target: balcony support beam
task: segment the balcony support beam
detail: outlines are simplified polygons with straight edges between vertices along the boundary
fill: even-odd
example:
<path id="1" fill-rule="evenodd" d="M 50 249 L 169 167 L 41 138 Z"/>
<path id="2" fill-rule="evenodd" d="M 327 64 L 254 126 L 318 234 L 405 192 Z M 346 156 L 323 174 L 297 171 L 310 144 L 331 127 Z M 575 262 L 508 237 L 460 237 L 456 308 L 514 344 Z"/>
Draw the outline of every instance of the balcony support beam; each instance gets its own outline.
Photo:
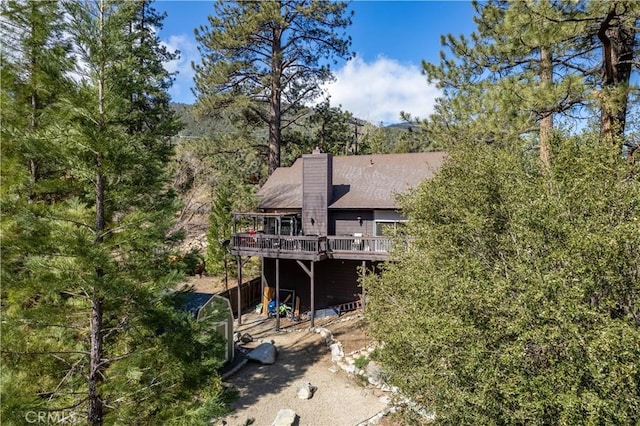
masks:
<path id="1" fill-rule="evenodd" d="M 311 304 L 310 313 L 311 314 L 310 321 L 310 326 L 311 328 L 315 327 L 315 276 L 314 269 L 315 263 L 312 259 L 310 262 L 310 267 L 308 268 L 301 260 L 296 260 L 297 263 L 310 278 L 310 300 Z"/>
<path id="2" fill-rule="evenodd" d="M 275 307 L 276 315 L 276 331 L 280 331 L 280 301 L 279 297 L 280 287 L 280 271 L 279 273 L 280 265 L 280 259 L 276 257 L 275 262 L 275 278 L 276 286 L 275 297 L 276 301 L 275 303 L 276 309 Z"/>
<path id="3" fill-rule="evenodd" d="M 315 262 L 311 260 L 311 269 L 310 273 L 311 281 L 311 301 L 310 299 L 311 304 L 310 308 L 311 312 L 311 316 L 310 321 L 311 328 L 315 328 L 315 321 L 314 323 L 315 317 L 315 275 L 314 270 Z"/>
<path id="4" fill-rule="evenodd" d="M 242 305 L 241 296 L 242 274 L 242 267 L 243 265 L 241 256 L 237 256 L 237 268 L 238 272 L 237 291 L 237 305 L 238 313 L 237 317 L 238 325 L 242 325 Z"/>
<path id="5" fill-rule="evenodd" d="M 311 273 L 310 269 L 306 267 L 306 265 L 299 260 L 296 260 L 296 261 L 298 264 L 304 271 L 307 275 L 311 277 Z"/>
<path id="6" fill-rule="evenodd" d="M 261 291 L 260 295 L 262 303 L 262 305 L 261 314 L 268 313 L 267 307 L 268 301 L 265 301 L 265 288 L 267 285 L 267 281 L 265 275 L 265 258 L 261 256 Z"/>

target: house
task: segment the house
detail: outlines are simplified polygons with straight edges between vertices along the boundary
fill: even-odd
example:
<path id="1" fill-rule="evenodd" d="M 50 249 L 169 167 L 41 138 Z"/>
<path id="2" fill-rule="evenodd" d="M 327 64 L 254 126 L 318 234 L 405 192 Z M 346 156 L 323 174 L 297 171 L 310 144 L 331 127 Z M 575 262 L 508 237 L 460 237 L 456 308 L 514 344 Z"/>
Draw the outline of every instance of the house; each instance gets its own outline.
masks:
<path id="1" fill-rule="evenodd" d="M 360 274 L 374 270 L 379 263 L 387 260 L 392 246 L 403 242 L 391 237 L 406 219 L 399 210 L 396 196 L 432 177 L 440 168 L 446 155 L 442 152 L 345 156 L 333 156 L 315 149 L 312 154 L 304 155 L 291 166 L 277 168 L 258 193 L 259 212 L 234 213 L 234 231 L 231 241 L 231 253 L 237 256 L 238 272 L 242 282 L 242 267 L 247 257 L 258 256 L 262 261 L 263 305 L 271 298 L 276 299 L 276 306 L 285 301 L 297 312 L 310 312 L 312 328 L 317 311 L 324 308 L 352 308 L 361 304 L 364 299 L 358 280 Z"/>

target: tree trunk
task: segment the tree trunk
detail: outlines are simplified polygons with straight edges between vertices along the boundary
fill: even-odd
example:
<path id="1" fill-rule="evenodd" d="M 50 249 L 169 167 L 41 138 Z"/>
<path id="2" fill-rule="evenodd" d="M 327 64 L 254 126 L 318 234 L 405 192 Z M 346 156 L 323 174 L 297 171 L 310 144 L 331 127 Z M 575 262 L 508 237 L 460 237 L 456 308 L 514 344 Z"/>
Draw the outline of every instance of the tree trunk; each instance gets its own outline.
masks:
<path id="1" fill-rule="evenodd" d="M 269 141 L 268 172 L 270 176 L 280 165 L 281 131 L 281 98 L 282 80 L 283 64 L 281 38 L 282 38 L 282 28 L 277 25 L 273 28 L 272 49 L 270 109 L 269 114 Z"/>
<path id="2" fill-rule="evenodd" d="M 105 226 L 104 208 L 105 186 L 104 177 L 100 171 L 96 174 L 96 207 L 95 228 L 95 232 L 94 243 L 98 244 L 103 242 L 103 233 Z M 100 168 L 101 166 L 101 159 L 99 158 L 95 161 L 97 161 L 97 167 Z"/>
<path id="3" fill-rule="evenodd" d="M 88 423 L 93 426 L 98 426 L 103 424 L 103 403 L 102 398 L 98 389 L 98 385 L 103 379 L 101 368 L 101 363 L 103 356 L 102 321 L 103 317 L 103 303 L 96 287 L 94 287 L 91 302 L 90 339 L 90 368 L 88 380 L 88 397 L 89 401 L 88 412 Z M 97 271 L 98 279 L 102 278 L 103 271 L 99 269 Z"/>
<path id="4" fill-rule="evenodd" d="M 606 141 L 614 145 L 619 144 L 625 130 L 629 85 L 632 67 L 635 32 L 634 28 L 625 26 L 623 13 L 626 7 L 615 2 L 610 11 L 601 24 L 598 33 L 598 37 L 602 43 L 603 49 L 602 82 L 603 91 L 601 101 L 601 131 Z M 618 7 L 623 10 L 622 14 L 618 12 Z"/>
<path id="5" fill-rule="evenodd" d="M 37 96 L 35 90 L 35 81 L 32 86 L 31 101 L 31 111 L 30 124 L 29 128 L 32 133 L 35 133 L 37 125 L 37 121 L 36 117 L 38 105 Z M 39 165 L 37 161 L 33 158 L 29 160 L 29 166 L 31 175 L 32 183 L 35 184 L 39 181 Z M 35 79 L 35 59 L 33 59 L 32 62 L 32 79 Z M 35 198 L 35 192 L 32 191 L 30 198 L 31 199 Z"/>
<path id="6" fill-rule="evenodd" d="M 281 129 L 280 94 L 272 94 L 270 102 L 269 127 L 269 144 L 268 167 L 268 174 L 270 175 L 274 172 L 276 168 L 280 167 Z"/>
<path id="7" fill-rule="evenodd" d="M 540 158 L 542 166 L 545 171 L 549 170 L 550 166 L 550 158 L 551 154 L 550 145 L 550 138 L 553 131 L 553 114 L 551 109 L 545 106 L 546 109 L 542 111 L 542 117 L 540 123 L 539 147 L 540 151 Z M 540 52 L 540 59 L 541 63 L 540 72 L 540 80 L 544 89 L 550 88 L 553 82 L 552 69 L 553 71 L 551 51 L 545 47 L 541 47 Z"/>
<path id="8" fill-rule="evenodd" d="M 91 301 L 90 340 L 90 368 L 88 380 L 88 396 L 89 400 L 88 415 L 88 423 L 94 426 L 103 425 L 103 401 L 97 385 L 103 380 L 102 370 L 103 348 L 102 330 L 103 308 L 103 303 L 97 285 L 103 280 L 104 272 L 100 266 L 96 266 L 96 285 L 94 285 Z M 101 170 L 102 166 L 101 158 L 99 155 L 96 160 L 96 167 L 98 171 L 96 177 L 96 208 L 94 244 L 99 244 L 103 242 L 103 234 L 105 227 L 104 207 L 105 201 L 105 186 L 104 177 Z"/>
<path id="9" fill-rule="evenodd" d="M 31 132 L 35 133 L 37 125 L 37 111 L 39 107 L 37 89 L 38 91 L 37 72 L 38 63 L 37 60 L 37 49 L 34 42 L 30 52 L 30 85 L 31 97 L 30 102 L 31 106 L 29 127 Z M 33 158 L 29 160 L 29 166 L 31 175 L 31 179 L 34 186 L 29 196 L 29 200 L 33 201 L 36 197 L 35 186 L 39 179 L 39 165 L 37 160 Z M 32 1 L 31 8 L 31 15 L 35 16 L 38 12 L 36 3 Z M 33 24 L 30 29 L 32 37 L 37 30 Z"/>
<path id="10" fill-rule="evenodd" d="M 103 381 L 102 369 L 103 349 L 103 303 L 98 286 L 103 281 L 104 272 L 100 265 L 95 265 L 96 279 L 91 297 L 90 344 L 90 368 L 88 380 L 88 396 L 89 400 L 88 413 L 88 423 L 93 426 L 99 426 L 103 425 L 104 403 L 98 387 L 99 383 Z M 101 154 L 97 154 L 95 161 L 96 174 L 95 191 L 95 231 L 94 244 L 101 244 L 104 238 L 105 222 L 105 178 L 103 174 L 103 159 Z M 99 119 L 99 127 L 104 126 L 105 105 L 104 82 L 104 64 L 101 64 L 97 84 L 97 99 Z M 100 1 L 100 30 L 104 30 L 105 10 L 105 3 Z M 101 35 L 101 47 L 104 48 L 104 39 Z"/>

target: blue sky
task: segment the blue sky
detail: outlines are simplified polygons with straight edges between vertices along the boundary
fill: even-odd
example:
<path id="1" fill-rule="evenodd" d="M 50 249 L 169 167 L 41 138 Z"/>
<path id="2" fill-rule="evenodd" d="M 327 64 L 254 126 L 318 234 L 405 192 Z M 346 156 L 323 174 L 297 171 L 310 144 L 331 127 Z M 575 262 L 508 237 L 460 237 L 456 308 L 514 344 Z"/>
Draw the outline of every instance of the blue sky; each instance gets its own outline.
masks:
<path id="1" fill-rule="evenodd" d="M 355 116 L 377 124 L 399 122 L 400 110 L 424 119 L 432 110 L 434 100 L 438 95 L 437 89 L 428 85 L 425 78 L 421 73 L 421 64 L 423 60 L 434 62 L 438 61 L 440 49 L 440 35 L 450 33 L 457 35 L 470 33 L 474 27 L 472 19 L 473 9 L 469 1 L 353 1 L 349 7 L 355 11 L 352 25 L 346 30 L 352 39 L 351 51 L 356 52 L 356 58 L 346 63 L 342 61 L 332 68 L 337 80 L 325 88 L 331 99 L 331 104 L 352 112 Z M 181 51 L 181 58 L 167 65 L 168 70 L 179 72 L 171 92 L 172 99 L 177 102 L 190 103 L 195 102 L 191 90 L 194 75 L 190 63 L 200 61 L 193 31 L 196 27 L 207 24 L 207 17 L 213 10 L 213 1 L 186 1 L 162 0 L 155 3 L 156 10 L 167 12 L 163 30 L 158 35 L 167 46 Z"/>

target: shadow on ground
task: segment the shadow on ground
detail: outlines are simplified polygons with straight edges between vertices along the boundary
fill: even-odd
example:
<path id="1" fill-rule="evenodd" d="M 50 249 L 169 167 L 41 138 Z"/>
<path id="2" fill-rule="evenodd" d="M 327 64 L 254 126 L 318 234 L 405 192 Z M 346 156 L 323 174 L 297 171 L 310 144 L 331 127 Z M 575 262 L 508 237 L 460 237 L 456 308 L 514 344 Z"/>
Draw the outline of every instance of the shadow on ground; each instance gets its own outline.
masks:
<path id="1" fill-rule="evenodd" d="M 333 362 L 330 348 L 320 334 L 309 330 L 310 321 L 294 322 L 284 318 L 280 319 L 280 330 L 276 330 L 276 320 L 259 314 L 254 311 L 243 313 L 241 325 L 234 323 L 234 332 L 242 334 L 248 333 L 253 340 L 245 344 L 237 344 L 236 359 L 220 371 L 225 385 L 233 390 L 238 397 L 229 404 L 230 413 L 223 418 L 213 419 L 214 423 L 227 426 L 266 425 L 272 424 L 280 409 L 291 409 L 297 414 L 297 425 L 314 426 L 343 425 L 356 425 L 366 421 L 386 409 L 386 402 L 382 401 L 383 393 L 340 369 Z M 355 313 L 337 317 L 317 318 L 314 325 L 329 329 L 335 339 L 341 343 L 345 354 L 366 347 L 369 340 L 366 331 L 366 323 L 360 314 Z M 263 342 L 273 342 L 278 352 L 277 361 L 271 365 L 263 365 L 250 361 L 242 363 L 244 355 Z M 297 386 L 303 382 L 308 382 L 317 388 L 311 399 L 299 399 L 296 394 Z M 194 292 L 194 297 L 204 301 L 208 290 Z M 194 309 L 198 302 L 194 299 L 194 306 L 187 307 Z"/>
<path id="2" fill-rule="evenodd" d="M 317 334 L 308 331 L 308 325 L 291 323 L 281 318 L 281 328 L 279 332 L 275 328 L 275 320 L 253 313 L 243 315 L 243 325 L 237 326 L 236 331 L 243 334 L 248 333 L 254 341 L 240 346 L 240 351 L 247 353 L 264 341 L 273 341 L 278 351 L 276 363 L 271 365 L 262 365 L 258 363 L 249 361 L 236 372 L 227 378 L 227 382 L 233 385 L 239 392 L 239 399 L 232 404 L 232 409 L 245 409 L 255 405 L 258 401 L 267 397 L 271 394 L 279 394 L 292 386 L 298 381 L 303 379 L 310 366 L 314 365 L 324 358 L 330 355 L 330 350 L 321 338 Z"/>

